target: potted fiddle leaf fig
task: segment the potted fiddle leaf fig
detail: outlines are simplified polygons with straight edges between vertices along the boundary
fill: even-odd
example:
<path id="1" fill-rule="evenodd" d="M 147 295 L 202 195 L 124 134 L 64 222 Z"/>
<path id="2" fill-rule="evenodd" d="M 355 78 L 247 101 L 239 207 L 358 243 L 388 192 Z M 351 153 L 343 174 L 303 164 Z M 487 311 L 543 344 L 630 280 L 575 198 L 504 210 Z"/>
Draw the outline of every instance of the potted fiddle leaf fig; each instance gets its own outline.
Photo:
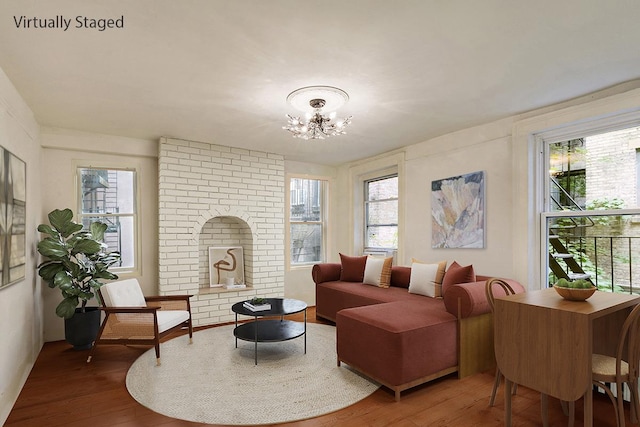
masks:
<path id="1" fill-rule="evenodd" d="M 63 298 L 56 308 L 56 314 L 65 319 L 65 339 L 77 349 L 90 348 L 98 332 L 100 321 L 100 312 L 97 307 L 87 307 L 88 301 L 97 296 L 96 292 L 102 284 L 101 280 L 113 280 L 119 277 L 108 269 L 120 260 L 120 252 L 106 252 L 107 246 L 103 241 L 107 225 L 98 221 L 90 224 L 89 230 L 84 230 L 83 225 L 73 220 L 73 213 L 69 208 L 61 210 L 56 209 L 48 214 L 49 224 L 40 224 L 37 230 L 47 236 L 37 244 L 37 250 L 45 259 L 38 267 L 38 273 L 50 288 L 59 288 Z M 80 326 L 80 332 L 74 330 Z"/>

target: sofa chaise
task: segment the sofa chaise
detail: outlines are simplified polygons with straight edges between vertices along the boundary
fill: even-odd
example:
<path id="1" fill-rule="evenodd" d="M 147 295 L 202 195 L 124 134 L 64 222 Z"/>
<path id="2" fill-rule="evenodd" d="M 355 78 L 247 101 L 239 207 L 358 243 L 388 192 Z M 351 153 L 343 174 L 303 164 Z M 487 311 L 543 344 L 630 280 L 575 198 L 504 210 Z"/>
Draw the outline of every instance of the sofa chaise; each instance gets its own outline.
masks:
<path id="1" fill-rule="evenodd" d="M 491 276 L 474 275 L 472 266 L 462 267 L 454 262 L 445 273 L 442 266 L 440 297 L 431 297 L 409 291 L 412 280 L 412 267 L 396 266 L 390 267 L 389 287 L 365 284 L 361 273 L 345 273 L 345 256 L 343 262 L 316 264 L 311 271 L 316 287 L 316 316 L 336 323 L 337 355 L 338 367 L 342 362 L 394 391 L 396 401 L 400 399 L 401 391 L 455 372 L 461 377 L 491 369 L 494 365 L 492 314 L 485 293 L 485 283 Z M 517 293 L 524 292 L 524 287 L 518 282 L 507 280 Z"/>

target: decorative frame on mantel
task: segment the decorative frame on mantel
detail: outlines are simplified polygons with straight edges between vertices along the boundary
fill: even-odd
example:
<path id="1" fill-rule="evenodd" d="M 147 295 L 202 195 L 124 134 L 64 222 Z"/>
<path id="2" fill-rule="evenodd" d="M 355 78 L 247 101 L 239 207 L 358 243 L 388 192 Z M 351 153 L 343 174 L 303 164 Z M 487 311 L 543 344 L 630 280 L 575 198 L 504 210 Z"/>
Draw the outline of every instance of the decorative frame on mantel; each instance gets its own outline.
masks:
<path id="1" fill-rule="evenodd" d="M 8 286 L 25 278 L 26 257 L 26 163 L 14 155 L 4 147 L 0 147 L 0 272 L 0 288 Z"/>
<path id="2" fill-rule="evenodd" d="M 226 246 L 224 247 L 209 247 L 209 269 L 210 287 L 222 287 L 226 285 L 228 280 L 233 280 L 233 284 L 244 284 L 244 269 L 243 248 L 240 246 Z"/>
<path id="3" fill-rule="evenodd" d="M 432 224 L 432 248 L 485 248 L 485 220 L 484 171 L 479 171 L 467 174 L 434 181 L 431 186 Z"/>

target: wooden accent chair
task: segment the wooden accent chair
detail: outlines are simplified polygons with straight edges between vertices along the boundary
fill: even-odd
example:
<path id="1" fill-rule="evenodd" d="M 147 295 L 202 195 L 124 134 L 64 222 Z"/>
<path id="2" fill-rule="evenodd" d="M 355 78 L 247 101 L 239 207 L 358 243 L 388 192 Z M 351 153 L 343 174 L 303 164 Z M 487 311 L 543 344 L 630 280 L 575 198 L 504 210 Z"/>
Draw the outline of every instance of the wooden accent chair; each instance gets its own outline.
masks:
<path id="1" fill-rule="evenodd" d="M 516 293 L 511 286 L 504 280 L 497 278 L 492 278 L 486 281 L 485 289 L 486 297 L 492 313 L 493 313 L 495 296 L 494 291 L 494 286 L 497 286 L 503 290 L 502 295 L 512 295 Z M 496 365 L 496 370 L 494 384 L 490 400 L 489 406 L 494 406 L 496 393 L 502 378 L 502 374 L 499 368 Z M 517 388 L 517 384 L 513 384 L 513 394 L 516 394 Z"/>
<path id="2" fill-rule="evenodd" d="M 623 383 L 627 384 L 630 391 L 630 400 L 631 420 L 634 424 L 638 424 L 638 416 L 640 409 L 638 394 L 638 383 L 640 359 L 640 305 L 636 305 L 627 318 L 620 333 L 615 357 L 598 354 L 592 354 L 592 378 L 593 384 L 603 389 L 612 401 L 616 410 L 617 427 L 625 427 L 625 419 L 623 401 Z M 617 397 L 613 395 L 610 384 L 616 384 Z"/>
<path id="3" fill-rule="evenodd" d="M 160 365 L 160 340 L 166 335 L 178 328 L 187 327 L 189 332 L 189 343 L 192 343 L 193 331 L 189 295 L 174 295 L 145 297 L 136 278 L 107 283 L 98 290 L 103 306 L 105 317 L 87 360 L 90 363 L 97 344 L 151 345 L 155 347 L 157 365 Z"/>

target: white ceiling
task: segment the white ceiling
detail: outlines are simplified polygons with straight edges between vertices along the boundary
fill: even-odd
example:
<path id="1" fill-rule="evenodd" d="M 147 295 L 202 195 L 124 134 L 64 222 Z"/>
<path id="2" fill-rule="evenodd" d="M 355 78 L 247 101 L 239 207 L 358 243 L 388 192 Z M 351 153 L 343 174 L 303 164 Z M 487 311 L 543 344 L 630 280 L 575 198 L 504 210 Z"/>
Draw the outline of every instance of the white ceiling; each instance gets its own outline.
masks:
<path id="1" fill-rule="evenodd" d="M 361 158 L 429 139 L 450 132 L 563 101 L 640 77 L 640 0 L 398 0 L 179 0 L 1 0 L 0 5 L 0 65 L 34 112 L 40 125 L 149 139 L 167 136 L 285 154 L 287 159 L 332 164 Z M 334 85 L 348 92 L 351 100 L 338 112 L 338 116 L 354 115 L 347 135 L 320 141 L 299 141 L 282 129 L 286 114 L 296 111 L 285 102 L 288 93 L 307 85 Z M 44 18 L 85 16 L 95 18 L 124 18 L 125 28 L 102 31 L 83 29 L 18 29 L 12 17 Z"/>

